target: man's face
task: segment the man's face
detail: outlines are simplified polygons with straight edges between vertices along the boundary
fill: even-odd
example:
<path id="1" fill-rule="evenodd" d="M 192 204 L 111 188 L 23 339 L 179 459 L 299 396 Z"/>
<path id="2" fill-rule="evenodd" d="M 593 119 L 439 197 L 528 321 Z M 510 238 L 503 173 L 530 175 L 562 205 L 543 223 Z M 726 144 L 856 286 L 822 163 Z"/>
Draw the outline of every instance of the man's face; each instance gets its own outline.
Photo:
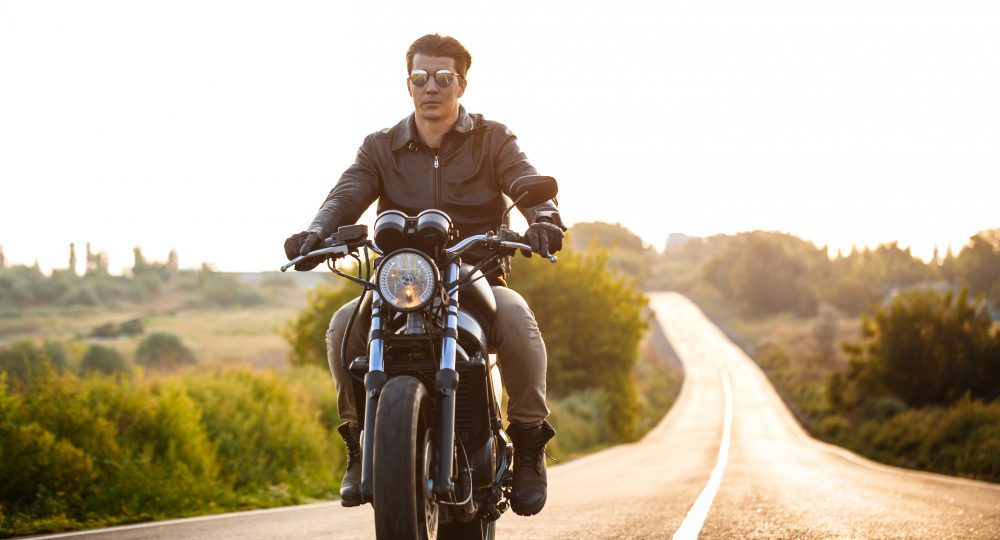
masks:
<path id="1" fill-rule="evenodd" d="M 422 69 L 430 75 L 428 82 L 422 86 L 416 86 L 407 78 L 408 90 L 413 99 L 416 115 L 430 121 L 445 120 L 457 114 L 458 108 L 458 100 L 463 94 L 467 84 L 463 77 L 455 77 L 450 85 L 446 87 L 439 86 L 432 75 L 441 70 L 447 70 L 456 73 L 454 58 L 426 56 L 418 53 L 412 58 L 413 70 Z"/>

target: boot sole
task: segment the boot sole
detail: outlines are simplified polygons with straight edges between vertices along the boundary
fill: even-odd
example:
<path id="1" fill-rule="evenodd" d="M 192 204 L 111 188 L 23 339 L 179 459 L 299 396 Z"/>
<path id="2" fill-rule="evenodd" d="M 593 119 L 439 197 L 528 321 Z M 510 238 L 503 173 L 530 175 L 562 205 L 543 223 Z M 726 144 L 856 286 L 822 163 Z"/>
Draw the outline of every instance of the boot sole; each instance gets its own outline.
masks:
<path id="1" fill-rule="evenodd" d="M 545 504 L 547 500 L 547 494 L 543 498 L 537 509 L 535 509 L 532 511 L 528 511 L 524 512 L 519 510 L 512 502 L 511 506 L 511 510 L 516 514 L 520 516 L 532 516 L 537 514 L 543 509 Z"/>
<path id="2" fill-rule="evenodd" d="M 359 499 L 353 499 L 341 498 L 341 506 L 346 507 L 355 507 L 363 505 L 363 501 Z"/>

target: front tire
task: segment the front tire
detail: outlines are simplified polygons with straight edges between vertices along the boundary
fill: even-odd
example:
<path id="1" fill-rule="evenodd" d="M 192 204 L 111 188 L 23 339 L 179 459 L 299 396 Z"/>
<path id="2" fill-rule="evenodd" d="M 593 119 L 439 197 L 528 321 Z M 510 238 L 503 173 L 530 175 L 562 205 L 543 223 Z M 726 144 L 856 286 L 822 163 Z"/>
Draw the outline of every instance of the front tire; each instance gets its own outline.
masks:
<path id="1" fill-rule="evenodd" d="M 464 523 L 454 523 L 445 525 L 441 525 L 438 540 L 494 540 L 495 534 L 496 520 L 489 520 L 479 519 Z"/>
<path id="2" fill-rule="evenodd" d="M 373 502 L 377 539 L 410 539 L 433 540 L 437 538 L 438 506 L 430 493 L 428 480 L 432 477 L 433 443 L 431 432 L 432 403 L 423 384 L 413 377 L 399 376 L 392 379 L 383 387 L 376 412 L 373 462 Z"/>

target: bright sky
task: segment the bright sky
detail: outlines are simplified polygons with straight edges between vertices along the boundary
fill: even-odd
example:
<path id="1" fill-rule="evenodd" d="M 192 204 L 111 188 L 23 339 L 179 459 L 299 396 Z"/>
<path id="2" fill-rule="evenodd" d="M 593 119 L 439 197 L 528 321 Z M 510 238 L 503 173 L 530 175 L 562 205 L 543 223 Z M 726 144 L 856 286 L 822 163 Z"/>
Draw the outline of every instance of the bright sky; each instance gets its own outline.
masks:
<path id="1" fill-rule="evenodd" d="M 37 257 L 43 269 L 66 266 L 69 243 L 107 251 L 113 272 L 132 265 L 132 246 L 140 245 L 148 259 L 161 260 L 175 247 L 185 268 L 207 261 L 229 271 L 271 270 L 283 263 L 283 238 L 305 227 L 367 133 L 392 125 L 413 110 L 405 88 L 404 51 L 417 36 L 435 32 L 454 35 L 474 56 L 464 106 L 509 125 L 540 172 L 560 179 L 562 212 L 568 222 L 601 220 L 622 223 L 661 250 L 669 232 L 705 235 L 760 229 L 785 231 L 835 249 L 897 240 L 927 258 L 935 245 L 959 249 L 972 233 L 1000 226 L 1000 3 L 920 0 L 583 2 L 374 2 L 213 0 L 119 1 L 0 0 L 0 243 L 9 262 L 30 265 Z"/>

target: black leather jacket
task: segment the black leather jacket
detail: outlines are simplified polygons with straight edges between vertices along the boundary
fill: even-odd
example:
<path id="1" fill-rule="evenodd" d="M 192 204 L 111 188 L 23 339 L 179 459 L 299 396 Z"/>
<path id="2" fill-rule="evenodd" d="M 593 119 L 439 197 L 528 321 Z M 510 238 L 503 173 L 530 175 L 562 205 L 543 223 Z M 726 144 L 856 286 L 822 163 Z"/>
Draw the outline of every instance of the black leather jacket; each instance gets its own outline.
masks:
<path id="1" fill-rule="evenodd" d="M 355 223 L 377 198 L 379 212 L 392 209 L 412 215 L 429 208 L 441 209 L 451 217 L 462 238 L 498 229 L 500 217 L 506 206 L 505 197 L 513 181 L 521 176 L 538 174 L 516 143 L 516 138 L 505 125 L 485 119 L 480 114 L 469 114 L 460 106 L 458 121 L 445 136 L 439 149 L 431 149 L 420 140 L 412 114 L 394 126 L 368 135 L 359 149 L 355 162 L 343 174 L 331 191 L 307 230 L 318 233 L 320 237 L 329 236 L 341 226 Z M 544 217 L 564 229 L 555 199 L 534 207 L 520 209 L 530 224 Z M 476 252 L 464 258 L 476 263 Z"/>

